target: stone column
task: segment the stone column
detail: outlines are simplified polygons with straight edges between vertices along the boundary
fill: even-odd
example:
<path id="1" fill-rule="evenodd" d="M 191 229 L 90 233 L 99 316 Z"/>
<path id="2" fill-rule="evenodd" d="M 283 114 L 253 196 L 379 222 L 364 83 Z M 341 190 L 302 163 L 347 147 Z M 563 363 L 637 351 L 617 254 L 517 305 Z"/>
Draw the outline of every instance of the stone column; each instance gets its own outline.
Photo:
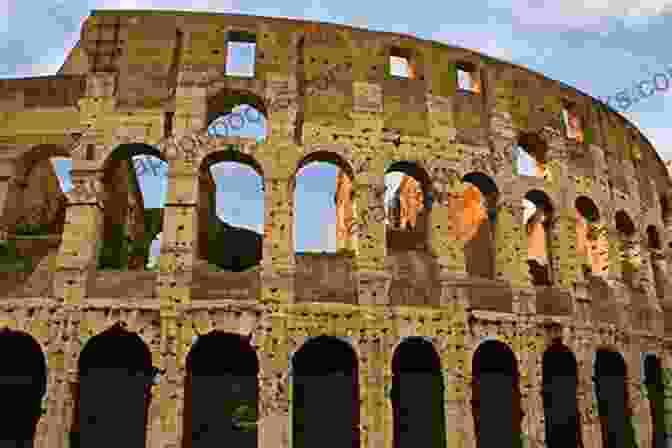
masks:
<path id="1" fill-rule="evenodd" d="M 356 220 L 353 224 L 353 236 L 358 242 L 356 255 L 354 260 L 355 270 L 357 277 L 357 289 L 359 305 L 389 304 L 389 287 L 391 280 L 389 274 L 385 271 L 386 241 L 384 198 L 384 184 L 373 183 L 367 176 L 361 175 L 355 181 L 353 188 L 355 195 L 355 205 L 357 212 Z M 383 182 L 382 175 L 377 182 Z"/>
<path id="2" fill-rule="evenodd" d="M 577 390 L 577 404 L 580 420 L 580 434 L 585 448 L 601 446 L 602 442 L 601 437 L 601 430 L 598 412 L 596 397 L 594 393 L 594 384 L 593 380 L 594 372 L 593 362 L 595 350 L 593 342 L 592 329 L 586 326 L 582 326 L 576 329 L 574 348 L 577 364 L 578 383 Z"/>
<path id="3" fill-rule="evenodd" d="M 607 227 L 609 252 L 608 250 L 609 260 L 609 270 L 608 279 L 612 281 L 621 282 L 623 281 L 623 257 L 622 253 L 623 249 L 623 245 L 621 240 L 622 236 L 620 232 L 616 228 L 614 224 L 608 224 Z"/>
<path id="4" fill-rule="evenodd" d="M 172 448 L 180 446 L 182 433 L 183 386 L 185 349 L 189 346 L 182 341 L 183 310 L 190 305 L 192 288 L 193 268 L 198 238 L 197 208 L 199 193 L 198 169 L 201 161 L 197 156 L 194 160 L 176 159 L 170 161 L 168 173 L 168 193 L 164 211 L 162 248 L 160 258 L 160 267 L 156 289 L 160 308 L 161 336 L 159 367 L 163 374 L 162 383 L 154 392 L 161 410 L 161 430 L 163 434 L 162 441 L 154 441 L 156 448 Z"/>
<path id="5" fill-rule="evenodd" d="M 528 447 L 537 446 L 545 446 L 545 429 L 544 422 L 545 416 L 541 393 L 542 389 L 542 374 L 541 370 L 543 353 L 539 353 L 543 348 L 543 340 L 535 335 L 535 328 L 533 324 L 527 323 L 527 328 L 519 340 L 520 345 L 516 349 L 520 362 L 520 378 L 519 389 L 521 393 L 521 405 L 523 414 L 521 424 L 521 429 L 528 441 Z"/>
<path id="6" fill-rule="evenodd" d="M 278 303 L 293 303 L 295 299 L 294 276 L 296 268 L 293 231 L 294 227 L 293 182 L 289 173 L 283 173 L 274 178 L 271 173 L 265 174 L 264 213 L 264 230 L 262 264 L 262 300 Z"/>
<path id="7" fill-rule="evenodd" d="M 535 313 L 536 309 L 535 297 L 531 290 L 532 286 L 527 259 L 527 235 L 523 216 L 524 207 L 521 201 L 507 200 L 499 204 L 498 209 L 495 233 L 496 237 L 496 279 L 510 282 L 511 286 L 514 290 L 514 301 L 512 308 L 514 313 L 526 312 Z"/>
<path id="8" fill-rule="evenodd" d="M 386 445 L 386 436 L 391 441 L 391 426 L 385 425 L 385 419 L 392 417 L 391 410 L 391 405 L 384 405 L 385 401 L 390 401 L 387 397 L 385 384 L 392 384 L 385 382 L 385 375 L 389 373 L 391 381 L 391 366 L 381 355 L 382 338 L 376 338 L 373 334 L 369 339 L 359 343 L 359 384 L 360 406 L 360 448 L 385 448 L 392 445 Z M 371 315 L 364 319 L 375 320 Z M 384 409 L 389 409 L 389 412 L 380 412 Z"/>
<path id="9" fill-rule="evenodd" d="M 259 372 L 258 376 L 259 392 L 259 417 L 257 429 L 259 448 L 289 448 L 291 427 L 290 412 L 291 401 L 289 353 L 286 316 L 281 312 L 273 311 L 262 315 L 261 327 L 265 330 L 254 334 L 254 344 L 257 348 L 259 357 Z"/>
<path id="10" fill-rule="evenodd" d="M 442 184 L 435 183 L 434 188 L 437 192 L 430 215 L 431 243 L 430 247 L 437 260 L 442 278 L 447 275 L 463 279 L 467 276 L 465 255 L 464 250 L 465 244 L 463 227 L 459 213 L 464 211 L 464 195 L 465 185 L 456 175 L 452 175 Z"/>
<path id="11" fill-rule="evenodd" d="M 563 208 L 557 211 L 553 218 L 551 230 L 551 253 L 549 259 L 553 270 L 552 277 L 554 285 L 566 290 L 571 291 L 579 278 L 583 278 L 582 273 L 579 271 L 581 264 L 577 254 L 576 218 L 574 209 Z"/>
<path id="12" fill-rule="evenodd" d="M 35 435 L 35 448 L 60 448 L 70 446 L 67 442 L 74 418 L 75 406 L 75 393 L 78 380 L 77 373 L 77 363 L 81 349 L 78 328 L 81 314 L 78 308 L 64 307 L 52 315 L 47 309 L 42 310 L 33 318 L 30 332 L 44 343 L 49 332 L 60 333 L 58 338 L 53 340 L 50 346 L 46 346 L 45 356 L 47 364 L 47 387 L 45 400 L 46 414 L 42 416 L 38 422 Z M 54 321 L 60 321 L 59 325 Z"/>
<path id="13" fill-rule="evenodd" d="M 66 195 L 68 199 L 62 242 L 59 248 L 54 279 L 54 293 L 57 299 L 68 305 L 80 306 L 95 278 L 98 248 L 102 243 L 100 236 L 102 231 L 103 217 L 102 210 L 103 198 L 102 171 L 94 169 L 96 162 L 79 160 L 73 160 L 73 168 L 71 172 L 73 187 Z"/>

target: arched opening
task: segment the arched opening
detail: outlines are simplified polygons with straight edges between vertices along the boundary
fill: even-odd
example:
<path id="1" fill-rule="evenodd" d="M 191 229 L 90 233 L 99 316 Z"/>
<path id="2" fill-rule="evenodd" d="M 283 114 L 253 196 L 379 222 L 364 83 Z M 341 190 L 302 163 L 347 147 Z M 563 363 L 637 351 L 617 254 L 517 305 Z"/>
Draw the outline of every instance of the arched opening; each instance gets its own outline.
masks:
<path id="1" fill-rule="evenodd" d="M 606 273 L 608 269 L 608 240 L 606 237 L 606 228 L 602 225 L 599 210 L 592 200 L 585 196 L 580 196 L 575 200 L 576 218 L 576 247 L 577 255 L 581 262 L 584 275 L 594 275 L 598 276 Z"/>
<path id="2" fill-rule="evenodd" d="M 647 247 L 649 254 L 649 261 L 651 266 L 655 291 L 658 298 L 662 299 L 665 295 L 665 288 L 667 281 L 667 265 L 658 231 L 655 226 L 651 225 L 646 228 L 647 238 Z"/>
<path id="3" fill-rule="evenodd" d="M 264 184 L 262 167 L 250 156 L 234 150 L 226 150 L 208 155 L 201 164 L 199 176 L 199 223 L 198 250 L 199 258 L 221 270 L 240 272 L 257 269 L 261 262 L 264 230 Z"/>
<path id="4" fill-rule="evenodd" d="M 299 162 L 289 193 L 293 201 L 294 213 L 293 238 L 296 257 L 296 277 L 295 284 L 297 301 L 319 301 L 356 303 L 356 290 L 353 257 L 357 246 L 356 211 L 353 190 L 353 172 L 348 163 L 336 153 L 319 151 L 310 154 Z M 344 284 L 347 289 L 344 294 L 343 288 Z"/>
<path id="5" fill-rule="evenodd" d="M 184 413 L 183 448 L 203 448 L 223 445 L 244 448 L 255 448 L 257 443 L 258 382 L 257 377 L 259 368 L 257 356 L 249 337 L 217 331 L 212 331 L 206 335 L 199 337 L 189 353 L 186 360 L 185 396 Z"/>
<path id="6" fill-rule="evenodd" d="M 606 448 L 628 448 L 634 446 L 634 433 L 631 420 L 631 413 L 626 386 L 626 366 L 622 357 L 619 353 L 609 350 L 601 349 L 596 352 L 595 367 L 595 389 L 597 398 L 603 445 Z"/>
<path id="7" fill-rule="evenodd" d="M 149 349 L 137 334 L 126 331 L 120 323 L 115 325 L 90 339 L 81 352 L 78 363 L 79 383 L 75 393 L 75 417 L 70 434 L 70 447 L 98 446 L 103 440 L 108 446 L 145 447 L 148 410 L 151 399 L 151 387 L 158 370 L 153 366 Z"/>
<path id="8" fill-rule="evenodd" d="M 251 138 L 261 142 L 267 138 L 267 110 L 262 100 L 254 94 L 244 91 L 223 89 L 215 95 L 209 98 L 207 104 L 207 131 L 209 135 L 223 137 L 236 137 Z"/>
<path id="9" fill-rule="evenodd" d="M 457 238 L 465 240 L 465 260 L 467 273 L 471 276 L 491 279 L 495 279 L 495 232 L 498 191 L 496 184 L 489 176 L 481 173 L 470 173 L 464 176 L 463 181 L 466 185 L 463 195 L 463 203 L 456 205 L 457 210 L 451 210 L 449 215 L 458 217 L 459 221 L 457 226 L 458 232 Z"/>
<path id="10" fill-rule="evenodd" d="M 532 190 L 526 194 L 523 200 L 524 212 L 524 219 L 526 227 L 528 253 L 527 260 L 533 285 L 540 286 L 550 286 L 552 283 L 552 267 L 551 244 L 552 220 L 553 209 L 550 200 L 546 194 L 539 190 Z"/>
<path id="11" fill-rule="evenodd" d="M 158 261 L 160 254 L 162 229 L 168 182 L 168 164 L 156 156 L 146 155 L 137 155 L 132 158 L 135 172 L 143 201 L 144 231 L 145 235 L 135 249 L 139 259 L 140 251 L 144 252 L 144 265 L 146 270 L 158 271 Z"/>
<path id="12" fill-rule="evenodd" d="M 360 444 L 359 423 L 359 394 L 357 356 L 351 346 L 338 338 L 323 335 L 308 341 L 297 351 L 292 360 L 292 445 L 296 448 L 319 446 L 327 448 L 341 448 L 345 447 L 358 448 Z M 324 407 L 328 402 L 328 409 Z"/>
<path id="13" fill-rule="evenodd" d="M 579 447 L 581 439 L 580 424 L 577 403 L 577 364 L 573 353 L 565 346 L 558 342 L 554 342 L 544 354 L 542 364 L 542 397 L 545 415 L 545 423 L 546 445 L 551 448 Z"/>
<path id="14" fill-rule="evenodd" d="M 391 394 L 394 427 L 393 444 L 394 448 L 414 447 L 418 444 L 430 448 L 444 448 L 446 441 L 444 406 L 443 398 L 444 394 L 441 366 L 440 360 L 431 342 L 419 337 L 413 337 L 405 340 L 396 348 L 392 361 L 393 380 Z"/>
<path id="15" fill-rule="evenodd" d="M 167 177 L 167 163 L 156 148 L 144 144 L 134 143 L 120 145 L 114 149 L 104 164 L 103 182 L 105 190 L 103 227 L 102 236 L 99 242 L 98 269 L 105 270 L 145 270 L 149 260 L 149 250 L 153 240 L 162 229 L 163 208 L 166 199 Z"/>
<path id="16" fill-rule="evenodd" d="M 665 396 L 665 390 L 663 378 L 663 372 L 660 361 L 656 355 L 648 354 L 644 359 L 644 371 L 646 392 L 649 403 L 652 426 L 651 431 L 652 448 L 666 448 L 665 419 L 665 410 L 664 406 Z"/>
<path id="17" fill-rule="evenodd" d="M 5 404 L 0 414 L 0 445 L 27 448 L 33 447 L 33 442 L 38 421 L 42 413 L 42 399 L 46 392 L 47 372 L 45 356 L 39 344 L 29 334 L 4 328 L 0 332 L 0 344 L 4 361 L 0 368 L 0 393 Z"/>
<path id="18" fill-rule="evenodd" d="M 636 275 L 641 263 L 639 247 L 635 239 L 636 228 L 631 218 L 622 210 L 615 213 L 615 223 L 616 229 L 619 235 L 619 247 L 623 282 L 630 287 L 636 286 Z"/>
<path id="19" fill-rule="evenodd" d="M 472 411 L 474 418 L 477 448 L 500 448 L 504 447 L 521 448 L 521 421 L 523 416 L 522 412 L 518 382 L 518 371 L 516 357 L 507 345 L 498 341 L 490 340 L 482 343 L 475 352 L 472 364 Z"/>
<path id="20" fill-rule="evenodd" d="M 543 139 L 536 134 L 524 133 L 519 136 L 517 144 L 513 148 L 513 160 L 515 168 L 515 173 L 519 176 L 545 177 L 545 170 L 547 151 L 547 147 Z"/>
<path id="21" fill-rule="evenodd" d="M 429 220 L 432 202 L 431 181 L 426 171 L 415 162 L 401 161 L 392 164 L 387 170 L 385 176 L 386 196 L 385 200 L 386 216 L 386 244 L 388 251 L 403 250 L 427 250 L 429 238 Z"/>
<path id="22" fill-rule="evenodd" d="M 295 209 L 294 238 L 296 252 L 301 254 L 334 253 L 341 249 L 354 247 L 353 240 L 354 206 L 352 193 L 353 173 L 348 164 L 337 154 L 319 151 L 311 154 L 300 162 L 295 175 L 293 196 Z"/>
<path id="23" fill-rule="evenodd" d="M 71 167 L 71 160 L 66 149 L 56 145 L 38 145 L 19 156 L 15 161 L 16 175 L 9 183 L 3 206 L 0 230 L 0 269 L 3 273 L 0 279 L 0 287 L 8 296 L 19 297 L 39 297 L 52 295 L 53 271 L 50 266 L 56 255 L 62 239 L 62 234 L 65 223 L 67 200 L 65 193 L 73 186 L 69 180 L 69 171 Z"/>

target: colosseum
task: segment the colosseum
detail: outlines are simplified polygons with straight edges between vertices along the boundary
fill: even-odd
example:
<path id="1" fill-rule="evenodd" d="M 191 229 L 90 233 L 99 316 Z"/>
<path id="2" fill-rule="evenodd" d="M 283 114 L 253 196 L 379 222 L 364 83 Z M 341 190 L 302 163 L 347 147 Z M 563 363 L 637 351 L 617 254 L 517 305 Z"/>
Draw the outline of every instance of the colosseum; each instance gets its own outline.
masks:
<path id="1" fill-rule="evenodd" d="M 665 397 L 672 360 L 672 292 L 667 271 L 672 258 L 672 180 L 659 154 L 635 126 L 595 98 L 525 68 L 467 50 L 410 36 L 307 21 L 214 13 L 96 10 L 83 22 L 80 39 L 55 76 L 0 80 L 0 203 L 2 207 L 0 331 L 3 447 L 74 448 L 100 447 L 203 448 L 225 445 L 243 448 L 407 448 L 419 443 L 431 448 L 551 447 L 665 447 L 672 432 L 672 401 Z M 300 168 L 317 160 L 337 165 L 338 251 L 324 254 L 300 253 L 294 249 L 294 180 Z M 264 234 L 213 238 L 213 180 L 207 168 L 224 160 L 247 164 L 263 179 Z M 143 154 L 159 158 L 168 165 L 168 196 L 163 209 L 145 209 L 130 159 Z M 268 120 L 264 139 L 224 136 L 208 131 L 214 120 L 241 104 L 253 105 Z M 243 42 L 254 49 L 251 73 L 240 75 L 229 70 L 228 49 Z M 49 161 L 56 156 L 72 159 L 72 189 L 63 192 Z M 391 208 L 386 210 L 384 177 L 392 171 L 404 174 Z M 146 268 L 147 244 L 161 232 L 159 269 Z M 247 255 L 250 269 L 215 269 Z"/>

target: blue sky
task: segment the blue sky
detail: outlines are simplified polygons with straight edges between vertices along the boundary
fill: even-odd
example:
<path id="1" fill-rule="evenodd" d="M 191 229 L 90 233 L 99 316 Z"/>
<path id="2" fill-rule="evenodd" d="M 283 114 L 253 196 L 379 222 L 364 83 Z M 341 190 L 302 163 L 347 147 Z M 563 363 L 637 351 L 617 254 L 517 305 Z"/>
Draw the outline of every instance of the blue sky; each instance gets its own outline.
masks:
<path id="1" fill-rule="evenodd" d="M 81 25 L 92 9 L 178 9 L 298 18 L 366 27 L 373 30 L 406 33 L 471 49 L 528 67 L 598 98 L 606 98 L 641 81 L 650 81 L 656 73 L 667 73 L 671 84 L 670 88 L 637 102 L 624 113 L 651 141 L 665 160 L 672 160 L 672 58 L 667 50 L 672 26 L 672 1 L 640 0 L 631 2 L 603 0 L 598 1 L 572 0 L 553 2 L 542 0 L 513 0 L 509 3 L 481 0 L 453 3 L 450 7 L 446 1 L 428 1 L 398 2 L 392 8 L 389 1 L 301 1 L 281 2 L 282 7 L 274 6 L 280 2 L 249 0 L 156 0 L 89 0 L 45 1 L 39 9 L 30 1 L 0 0 L 0 78 L 6 78 L 54 74 L 61 66 L 67 53 L 77 41 Z M 297 182 L 296 203 L 297 250 L 334 250 L 335 212 L 333 200 L 336 168 L 322 164 L 311 164 L 304 168 Z M 259 179 L 250 168 L 222 162 L 213 168 L 216 177 L 218 215 L 232 224 L 260 230 L 263 222 L 263 206 Z M 154 175 L 151 168 L 138 178 L 148 207 L 160 206 L 165 194 L 165 166 Z M 238 135 L 263 135 L 264 121 L 258 124 L 246 123 Z M 67 163 L 57 163 L 57 171 L 68 189 Z M 387 182 L 393 190 L 396 182 Z"/>

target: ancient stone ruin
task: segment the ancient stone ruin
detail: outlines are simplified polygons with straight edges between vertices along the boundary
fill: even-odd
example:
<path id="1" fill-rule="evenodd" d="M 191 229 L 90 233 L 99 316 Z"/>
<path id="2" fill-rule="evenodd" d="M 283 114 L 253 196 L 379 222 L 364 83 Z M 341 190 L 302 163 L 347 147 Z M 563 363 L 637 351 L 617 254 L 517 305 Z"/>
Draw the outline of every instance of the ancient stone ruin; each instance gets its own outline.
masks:
<path id="1" fill-rule="evenodd" d="M 666 165 L 637 128 L 607 106 L 566 85 L 520 67 L 464 49 L 402 35 L 329 24 L 238 15 L 149 11 L 93 11 L 82 27 L 81 38 L 56 76 L 0 80 L 0 186 L 2 257 L 0 316 L 0 388 L 4 401 L 0 440 L 19 440 L 39 448 L 111 446 L 164 448 L 226 446 L 245 448 L 352 447 L 632 447 L 663 446 L 671 416 L 665 393 L 671 359 L 672 296 L 667 269 L 672 257 L 672 182 Z M 337 252 L 328 254 L 296 253 L 293 242 L 295 177 L 299 169 L 314 160 L 337 164 Z M 234 160 L 252 167 L 264 180 L 264 233 L 238 230 L 214 219 L 212 163 Z M 154 155 L 168 164 L 168 193 L 164 209 L 145 208 L 130 161 L 136 154 Z M 207 126 L 240 103 L 254 106 L 268 121 L 264 140 L 211 135 Z M 235 44 L 255 44 L 250 75 L 231 73 L 228 49 Z M 72 158 L 72 189 L 63 193 L 49 161 L 53 157 Z M 386 208 L 384 177 L 391 171 L 404 174 L 395 201 Z M 161 234 L 158 269 L 148 269 L 147 248 Z"/>

